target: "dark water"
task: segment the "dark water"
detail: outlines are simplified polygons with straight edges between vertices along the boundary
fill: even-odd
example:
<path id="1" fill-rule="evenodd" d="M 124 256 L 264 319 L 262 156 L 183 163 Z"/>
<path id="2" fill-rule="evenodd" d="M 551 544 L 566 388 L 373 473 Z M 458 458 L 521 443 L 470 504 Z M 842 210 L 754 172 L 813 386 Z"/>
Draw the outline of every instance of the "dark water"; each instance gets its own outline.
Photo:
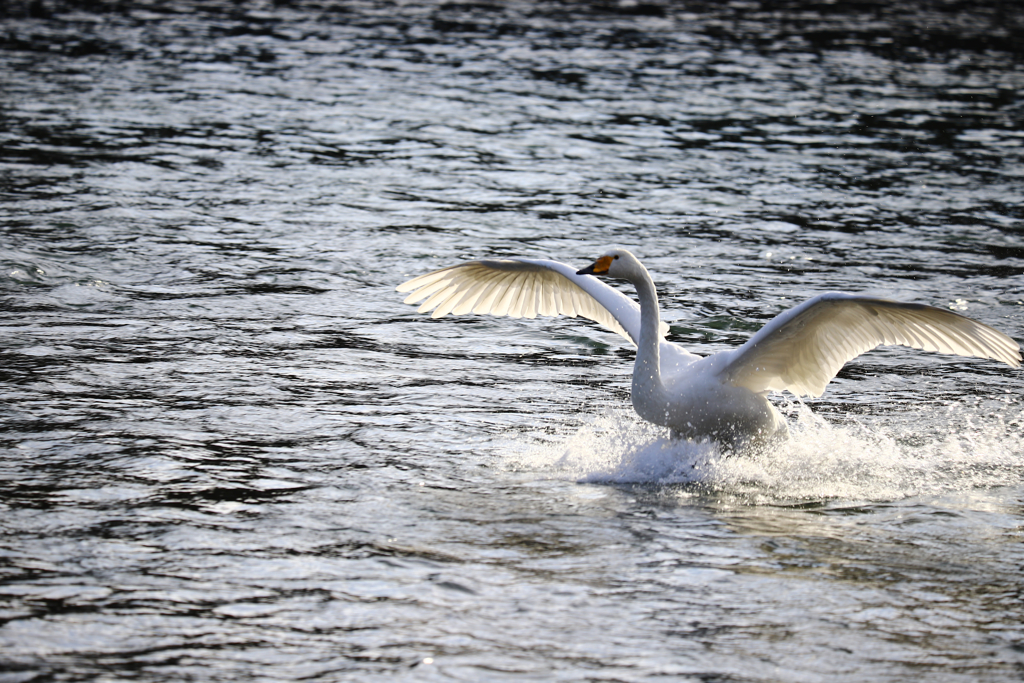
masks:
<path id="1" fill-rule="evenodd" d="M 1024 14 L 1015 2 L 819 3 L 173 3 L 39 2 L 0 8 L 0 682 L 117 680 L 1016 681 L 1024 674 L 1024 418 L 1022 373 L 994 363 L 886 348 L 850 363 L 822 398 L 802 405 L 781 397 L 795 440 L 771 457 L 721 459 L 708 447 L 671 444 L 627 409 L 632 353 L 616 336 L 574 320 L 421 317 L 392 289 L 407 277 L 468 258 L 522 254 L 584 265 L 613 243 L 631 247 L 653 271 L 675 339 L 701 354 L 740 343 L 775 313 L 824 290 L 854 291 L 951 307 L 1024 340 Z"/>

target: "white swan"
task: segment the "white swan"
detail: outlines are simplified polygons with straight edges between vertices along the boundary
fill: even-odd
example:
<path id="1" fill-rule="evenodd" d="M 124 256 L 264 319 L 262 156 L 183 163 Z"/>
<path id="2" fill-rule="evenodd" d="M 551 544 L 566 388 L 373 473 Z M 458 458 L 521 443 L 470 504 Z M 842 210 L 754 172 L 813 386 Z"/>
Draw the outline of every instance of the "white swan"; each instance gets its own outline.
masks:
<path id="1" fill-rule="evenodd" d="M 742 346 L 701 357 L 663 339 L 668 327 L 661 321 L 656 288 L 646 268 L 626 249 L 613 249 L 582 270 L 554 261 L 517 258 L 467 262 L 419 276 L 396 287 L 399 292 L 412 292 L 404 301 L 413 304 L 425 299 L 418 312 L 433 311 L 432 316 L 472 313 L 534 318 L 537 314 L 587 317 L 624 336 L 637 346 L 630 398 L 637 413 L 647 421 L 670 428 L 674 436 L 698 440 L 713 439 L 732 449 L 770 441 L 787 433 L 784 419 L 767 399 L 767 392 L 787 390 L 798 396 L 820 396 L 844 363 L 881 344 L 897 344 L 930 351 L 995 359 L 1017 368 L 1022 360 L 1017 342 L 986 325 L 945 309 L 840 293 L 823 293 L 775 317 Z M 624 279 L 635 285 L 640 305 L 596 278 L 592 274 Z"/>

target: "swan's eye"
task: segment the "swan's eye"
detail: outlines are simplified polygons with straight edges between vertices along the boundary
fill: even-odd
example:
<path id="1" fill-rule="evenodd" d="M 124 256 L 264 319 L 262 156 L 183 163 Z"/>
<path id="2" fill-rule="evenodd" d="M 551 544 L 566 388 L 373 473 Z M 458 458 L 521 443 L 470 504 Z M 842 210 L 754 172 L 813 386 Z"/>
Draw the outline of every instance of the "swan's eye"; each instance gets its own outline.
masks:
<path id="1" fill-rule="evenodd" d="M 619 258 L 619 255 L 615 255 L 612 257 L 616 260 L 620 259 Z"/>

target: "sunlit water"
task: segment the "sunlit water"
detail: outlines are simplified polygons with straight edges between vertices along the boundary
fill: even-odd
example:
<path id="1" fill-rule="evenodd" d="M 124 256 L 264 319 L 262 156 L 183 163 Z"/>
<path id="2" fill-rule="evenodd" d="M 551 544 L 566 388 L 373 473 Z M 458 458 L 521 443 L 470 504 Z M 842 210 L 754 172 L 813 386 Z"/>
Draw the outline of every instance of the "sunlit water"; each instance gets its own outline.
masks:
<path id="1" fill-rule="evenodd" d="M 739 344 L 776 313 L 824 290 L 854 291 L 953 308 L 1024 340 L 1024 251 L 1020 186 L 1024 172 L 1020 11 L 997 1 L 987 4 L 901 3 L 874 11 L 864 4 L 424 3 L 35 3 L 0 9 L 0 312 L 0 682 L 114 680 L 1018 681 L 1024 672 L 1024 377 L 997 363 L 884 348 L 852 362 L 817 401 L 776 397 L 794 438 L 776 451 L 724 458 L 715 445 L 672 442 L 628 409 L 632 353 L 617 336 L 576 320 L 421 317 L 393 289 L 405 278 L 468 258 L 523 254 L 584 265 L 613 243 L 634 249 L 655 276 L 674 340 L 701 354 Z"/>

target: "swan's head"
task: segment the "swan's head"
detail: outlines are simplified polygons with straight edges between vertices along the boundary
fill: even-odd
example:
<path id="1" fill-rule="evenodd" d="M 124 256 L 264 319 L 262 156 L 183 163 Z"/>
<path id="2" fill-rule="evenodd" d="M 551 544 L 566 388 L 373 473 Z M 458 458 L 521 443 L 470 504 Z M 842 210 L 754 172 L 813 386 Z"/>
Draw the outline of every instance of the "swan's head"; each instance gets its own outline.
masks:
<path id="1" fill-rule="evenodd" d="M 632 253 L 624 249 L 617 248 L 608 251 L 588 267 L 577 271 L 577 275 L 601 275 L 614 278 L 631 279 L 636 272 L 643 267 Z"/>

